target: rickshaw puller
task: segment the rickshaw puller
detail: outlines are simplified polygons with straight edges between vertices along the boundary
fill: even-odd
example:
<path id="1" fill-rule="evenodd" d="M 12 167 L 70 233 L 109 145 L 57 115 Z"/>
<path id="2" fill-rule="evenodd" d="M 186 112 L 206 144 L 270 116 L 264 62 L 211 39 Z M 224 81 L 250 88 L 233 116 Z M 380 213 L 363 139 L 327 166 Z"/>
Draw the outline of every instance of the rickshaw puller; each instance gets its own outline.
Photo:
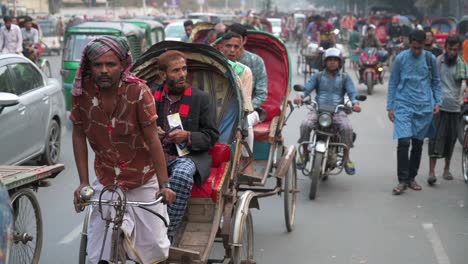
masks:
<path id="1" fill-rule="evenodd" d="M 75 160 L 80 180 L 80 184 L 74 194 L 75 209 L 79 211 L 80 192 L 83 187 L 90 185 L 88 166 L 88 142 L 95 153 L 94 166 L 97 178 L 92 185 L 95 192 L 93 199 L 98 199 L 104 187 L 116 184 L 126 192 L 127 199 L 131 201 L 153 201 L 158 193 L 165 195 L 168 205 L 175 200 L 175 194 L 168 186 L 168 179 L 163 150 L 157 135 L 155 103 L 150 90 L 143 81 L 129 74 L 132 61 L 129 44 L 125 38 L 110 36 L 95 38 L 85 47 L 72 92 L 72 108 L 70 118 L 73 124 L 73 132 L 72 137 Z M 121 228 L 125 237 L 123 245 L 129 258 L 140 263 L 151 263 L 164 261 L 168 257 L 170 244 L 167 235 L 167 229 L 161 219 L 143 210 L 127 207 Z M 96 264 L 110 259 L 112 232 L 106 232 L 106 222 L 101 217 L 112 217 L 114 210 L 110 207 L 104 206 L 101 213 L 95 205 L 89 219 L 87 252 L 89 263 Z M 158 204 L 149 208 L 167 218 L 166 205 Z M 113 199 L 109 193 L 104 193 L 102 199 Z M 106 242 L 103 249 L 103 238 Z"/>

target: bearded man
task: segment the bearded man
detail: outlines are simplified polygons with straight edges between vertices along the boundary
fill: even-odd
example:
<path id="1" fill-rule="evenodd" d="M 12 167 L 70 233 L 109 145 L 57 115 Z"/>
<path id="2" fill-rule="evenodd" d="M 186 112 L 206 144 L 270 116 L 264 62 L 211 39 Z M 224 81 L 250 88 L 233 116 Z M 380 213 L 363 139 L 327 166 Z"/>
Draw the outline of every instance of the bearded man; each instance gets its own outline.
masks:
<path id="1" fill-rule="evenodd" d="M 164 84 L 157 88 L 154 94 L 158 116 L 161 118 L 157 120 L 159 138 L 160 136 L 166 157 L 170 188 L 176 193 L 177 197 L 174 203 L 168 207 L 168 211 L 170 219 L 170 224 L 168 232 L 170 239 L 173 238 L 184 215 L 188 200 L 194 183 L 201 187 L 211 173 L 211 157 L 208 152 L 218 140 L 219 134 L 216 124 L 216 110 L 208 94 L 199 89 L 190 87 L 187 82 L 187 61 L 185 55 L 179 51 L 169 50 L 159 56 L 158 65 L 159 74 Z M 180 119 L 180 125 L 173 121 Z"/>
<path id="2" fill-rule="evenodd" d="M 456 35 L 447 37 L 445 45 L 445 52 L 437 58 L 437 66 L 440 74 L 442 93 L 442 103 L 440 107 L 440 114 L 435 116 L 433 120 L 433 125 L 435 129 L 435 133 L 429 142 L 429 153 L 430 161 L 429 176 L 427 180 L 429 185 L 434 185 L 437 180 L 435 170 L 437 159 L 445 158 L 445 165 L 442 177 L 446 180 L 452 180 L 453 176 L 450 171 L 451 158 L 457 138 L 458 127 L 460 120 L 460 105 L 462 94 L 462 82 L 468 80 L 468 68 L 461 57 L 458 55 L 461 48 L 461 39 Z M 468 92 L 468 88 L 465 92 Z"/>

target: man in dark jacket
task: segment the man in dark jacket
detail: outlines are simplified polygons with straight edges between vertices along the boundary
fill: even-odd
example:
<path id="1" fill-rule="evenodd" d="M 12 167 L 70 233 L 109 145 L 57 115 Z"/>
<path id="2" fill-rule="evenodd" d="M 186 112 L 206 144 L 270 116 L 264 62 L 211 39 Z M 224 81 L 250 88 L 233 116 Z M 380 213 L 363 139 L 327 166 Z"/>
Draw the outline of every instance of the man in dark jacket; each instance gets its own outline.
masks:
<path id="1" fill-rule="evenodd" d="M 187 74 L 187 67 L 185 55 L 180 52 L 171 50 L 164 53 L 159 56 L 158 70 L 164 83 L 154 94 L 156 100 L 158 133 L 163 145 L 170 177 L 169 181 L 171 189 L 176 192 L 177 197 L 175 202 L 168 207 L 170 222 L 168 233 L 170 238 L 174 236 L 175 232 L 183 217 L 192 188 L 193 183 L 200 185 L 207 179 L 211 171 L 211 157 L 208 152 L 218 140 L 219 134 L 215 122 L 215 108 L 208 95 L 199 89 L 190 87 L 186 82 Z"/>

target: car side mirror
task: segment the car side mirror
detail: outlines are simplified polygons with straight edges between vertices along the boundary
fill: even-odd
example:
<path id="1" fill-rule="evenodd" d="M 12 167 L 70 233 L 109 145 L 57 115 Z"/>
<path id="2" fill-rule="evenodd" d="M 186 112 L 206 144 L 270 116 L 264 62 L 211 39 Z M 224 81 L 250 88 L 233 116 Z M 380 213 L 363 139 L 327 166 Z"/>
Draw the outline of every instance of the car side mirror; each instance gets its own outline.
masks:
<path id="1" fill-rule="evenodd" d="M 13 106 L 19 104 L 19 98 L 17 95 L 10 93 L 6 93 L 0 92 L 0 108 Z"/>
<path id="2" fill-rule="evenodd" d="M 356 100 L 360 101 L 364 101 L 368 98 L 367 97 L 366 95 L 357 95 L 355 98 Z"/>
<path id="3" fill-rule="evenodd" d="M 306 88 L 302 85 L 297 84 L 293 86 L 293 89 L 298 92 L 303 92 L 305 89 Z"/>

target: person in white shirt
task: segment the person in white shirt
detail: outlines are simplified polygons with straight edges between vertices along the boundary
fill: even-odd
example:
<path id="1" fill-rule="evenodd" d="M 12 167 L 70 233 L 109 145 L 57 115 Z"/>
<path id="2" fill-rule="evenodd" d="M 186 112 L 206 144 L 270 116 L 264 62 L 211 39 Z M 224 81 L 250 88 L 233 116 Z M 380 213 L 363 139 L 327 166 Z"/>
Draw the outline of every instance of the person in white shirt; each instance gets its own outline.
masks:
<path id="1" fill-rule="evenodd" d="M 22 46 L 23 44 L 23 52 L 24 56 L 32 60 L 32 61 L 36 61 L 37 57 L 37 50 L 39 42 L 39 34 L 38 30 L 32 27 L 32 19 L 28 17 L 28 18 L 25 19 L 25 27 L 21 29 L 21 30 L 23 41 Z"/>
<path id="2" fill-rule="evenodd" d="M 21 30 L 17 25 L 12 24 L 12 18 L 5 15 L 4 20 L 5 25 L 0 28 L 0 52 L 4 54 L 8 53 L 12 53 L 21 54 L 22 52 L 22 40 L 23 42 Z"/>

